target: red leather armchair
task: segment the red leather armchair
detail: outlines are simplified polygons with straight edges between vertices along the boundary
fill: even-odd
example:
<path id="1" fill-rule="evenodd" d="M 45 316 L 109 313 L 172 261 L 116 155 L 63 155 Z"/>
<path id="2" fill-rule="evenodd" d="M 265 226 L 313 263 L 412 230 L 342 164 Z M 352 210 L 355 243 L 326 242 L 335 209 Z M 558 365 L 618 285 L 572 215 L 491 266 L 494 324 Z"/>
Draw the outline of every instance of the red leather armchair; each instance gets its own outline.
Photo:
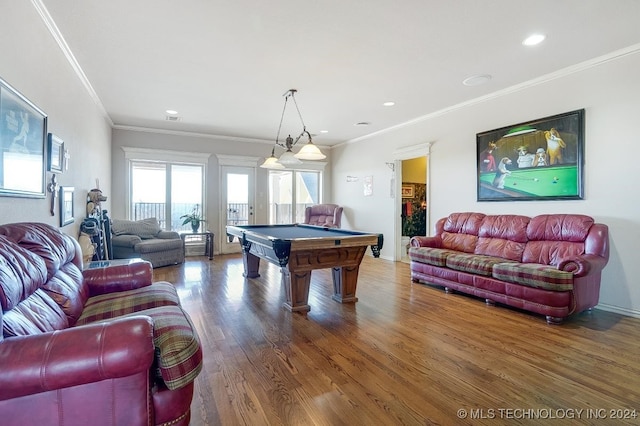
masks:
<path id="1" fill-rule="evenodd" d="M 343 210 L 343 207 L 333 204 L 319 204 L 317 205 L 310 206 L 305 209 L 305 224 L 334 228 L 341 228 L 341 218 Z"/>
<path id="2" fill-rule="evenodd" d="M 201 368 L 202 353 L 197 334 L 187 314 L 181 309 L 175 288 L 168 282 L 152 282 L 151 263 L 143 261 L 124 265 L 82 271 L 82 254 L 77 242 L 49 225 L 36 223 L 0 225 L 0 294 L 2 334 L 0 342 L 0 422 L 5 425 L 189 425 L 194 380 Z"/>

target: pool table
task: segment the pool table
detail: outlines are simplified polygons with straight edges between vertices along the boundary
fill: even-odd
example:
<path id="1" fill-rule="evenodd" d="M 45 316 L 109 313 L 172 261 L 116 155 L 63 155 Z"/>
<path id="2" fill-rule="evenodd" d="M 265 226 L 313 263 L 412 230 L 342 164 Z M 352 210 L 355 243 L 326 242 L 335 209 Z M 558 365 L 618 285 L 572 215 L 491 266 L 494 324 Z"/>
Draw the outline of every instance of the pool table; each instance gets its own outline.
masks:
<path id="1" fill-rule="evenodd" d="M 357 302 L 356 291 L 359 267 L 368 245 L 374 257 L 379 257 L 383 242 L 383 234 L 378 234 L 301 224 L 288 224 L 284 225 L 258 225 L 226 226 L 227 234 L 238 238 L 242 247 L 244 270 L 244 276 L 248 278 L 258 277 L 260 258 L 280 266 L 282 286 L 285 290 L 286 301 L 283 306 L 290 311 L 306 312 L 310 310 L 308 299 L 312 269 L 332 268 L 333 285 L 334 289 L 333 299 L 341 303 Z"/>

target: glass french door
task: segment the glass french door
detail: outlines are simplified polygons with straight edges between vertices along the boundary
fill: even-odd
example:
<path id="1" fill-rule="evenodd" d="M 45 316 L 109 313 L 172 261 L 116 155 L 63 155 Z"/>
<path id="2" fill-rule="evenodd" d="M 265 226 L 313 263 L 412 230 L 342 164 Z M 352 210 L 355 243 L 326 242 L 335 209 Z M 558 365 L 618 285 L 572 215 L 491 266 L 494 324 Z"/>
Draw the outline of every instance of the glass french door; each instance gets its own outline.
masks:
<path id="1" fill-rule="evenodd" d="M 220 253 L 231 253 L 240 252 L 240 245 L 237 239 L 230 241 L 226 234 L 226 225 L 250 225 L 255 223 L 254 207 L 255 201 L 255 169 L 250 167 L 228 166 L 221 167 L 221 181 L 222 195 L 221 205 L 223 209 L 221 212 L 221 224 L 220 235 L 222 235 L 220 249 Z"/>
<path id="2" fill-rule="evenodd" d="M 186 225 L 182 225 L 181 216 L 196 211 L 201 215 L 205 217 L 203 184 L 204 178 L 204 165 L 182 164 L 160 161 L 136 161 L 130 161 L 131 191 L 129 219 L 138 220 L 153 217 L 157 219 L 162 229 L 177 231 L 191 229 Z"/>
<path id="3" fill-rule="evenodd" d="M 320 195 L 321 191 L 320 183 L 321 181 L 321 173 L 316 171 L 275 170 L 269 170 L 269 224 L 278 224 L 303 223 L 305 218 L 305 210 L 307 206 L 321 203 Z"/>

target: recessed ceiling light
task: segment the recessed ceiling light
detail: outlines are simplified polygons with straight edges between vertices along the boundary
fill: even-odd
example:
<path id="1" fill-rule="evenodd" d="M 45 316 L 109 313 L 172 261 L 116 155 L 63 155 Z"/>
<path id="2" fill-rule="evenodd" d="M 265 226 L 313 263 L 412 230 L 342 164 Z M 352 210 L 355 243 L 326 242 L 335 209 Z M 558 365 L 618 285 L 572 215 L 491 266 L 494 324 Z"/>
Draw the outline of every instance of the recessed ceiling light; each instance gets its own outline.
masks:
<path id="1" fill-rule="evenodd" d="M 168 114 L 173 115 L 177 115 L 178 113 L 178 111 L 170 109 L 167 109 L 165 112 Z"/>
<path id="2" fill-rule="evenodd" d="M 320 130 L 320 133 L 325 134 L 329 132 L 328 130 Z"/>
<path id="3" fill-rule="evenodd" d="M 372 123 L 364 121 L 363 121 L 361 122 L 356 123 L 353 125 L 358 126 L 368 126 Z"/>
<path id="4" fill-rule="evenodd" d="M 391 101 L 387 101 L 389 102 L 385 102 L 384 101 L 383 106 L 394 106 L 395 104 L 395 102 Z"/>
<path id="5" fill-rule="evenodd" d="M 481 75 L 477 75 L 471 76 L 463 80 L 462 84 L 466 85 L 467 86 L 476 86 L 484 84 L 491 80 L 492 76 L 487 74 L 483 74 Z"/>
<path id="6" fill-rule="evenodd" d="M 524 40 L 523 40 L 522 44 L 526 46 L 534 46 L 540 43 L 545 40 L 546 36 L 542 34 L 532 34 Z"/>

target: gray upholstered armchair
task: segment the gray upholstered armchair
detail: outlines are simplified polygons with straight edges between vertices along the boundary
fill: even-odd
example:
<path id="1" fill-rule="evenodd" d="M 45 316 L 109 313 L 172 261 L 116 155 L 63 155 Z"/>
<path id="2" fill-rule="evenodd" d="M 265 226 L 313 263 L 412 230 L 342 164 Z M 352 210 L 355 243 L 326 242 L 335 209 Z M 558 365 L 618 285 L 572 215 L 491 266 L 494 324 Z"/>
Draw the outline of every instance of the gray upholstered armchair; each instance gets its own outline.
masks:
<path id="1" fill-rule="evenodd" d="M 305 219 L 304 223 L 319 226 L 336 228 L 340 228 L 341 224 L 341 218 L 343 210 L 343 207 L 333 204 L 318 204 L 306 208 L 305 213 Z"/>
<path id="2" fill-rule="evenodd" d="M 161 229 L 156 218 L 149 218 L 136 221 L 114 219 L 111 226 L 113 259 L 141 258 L 151 262 L 154 268 L 169 265 L 183 263 L 185 254 L 183 242 L 178 233 L 173 231 L 166 231 Z"/>

